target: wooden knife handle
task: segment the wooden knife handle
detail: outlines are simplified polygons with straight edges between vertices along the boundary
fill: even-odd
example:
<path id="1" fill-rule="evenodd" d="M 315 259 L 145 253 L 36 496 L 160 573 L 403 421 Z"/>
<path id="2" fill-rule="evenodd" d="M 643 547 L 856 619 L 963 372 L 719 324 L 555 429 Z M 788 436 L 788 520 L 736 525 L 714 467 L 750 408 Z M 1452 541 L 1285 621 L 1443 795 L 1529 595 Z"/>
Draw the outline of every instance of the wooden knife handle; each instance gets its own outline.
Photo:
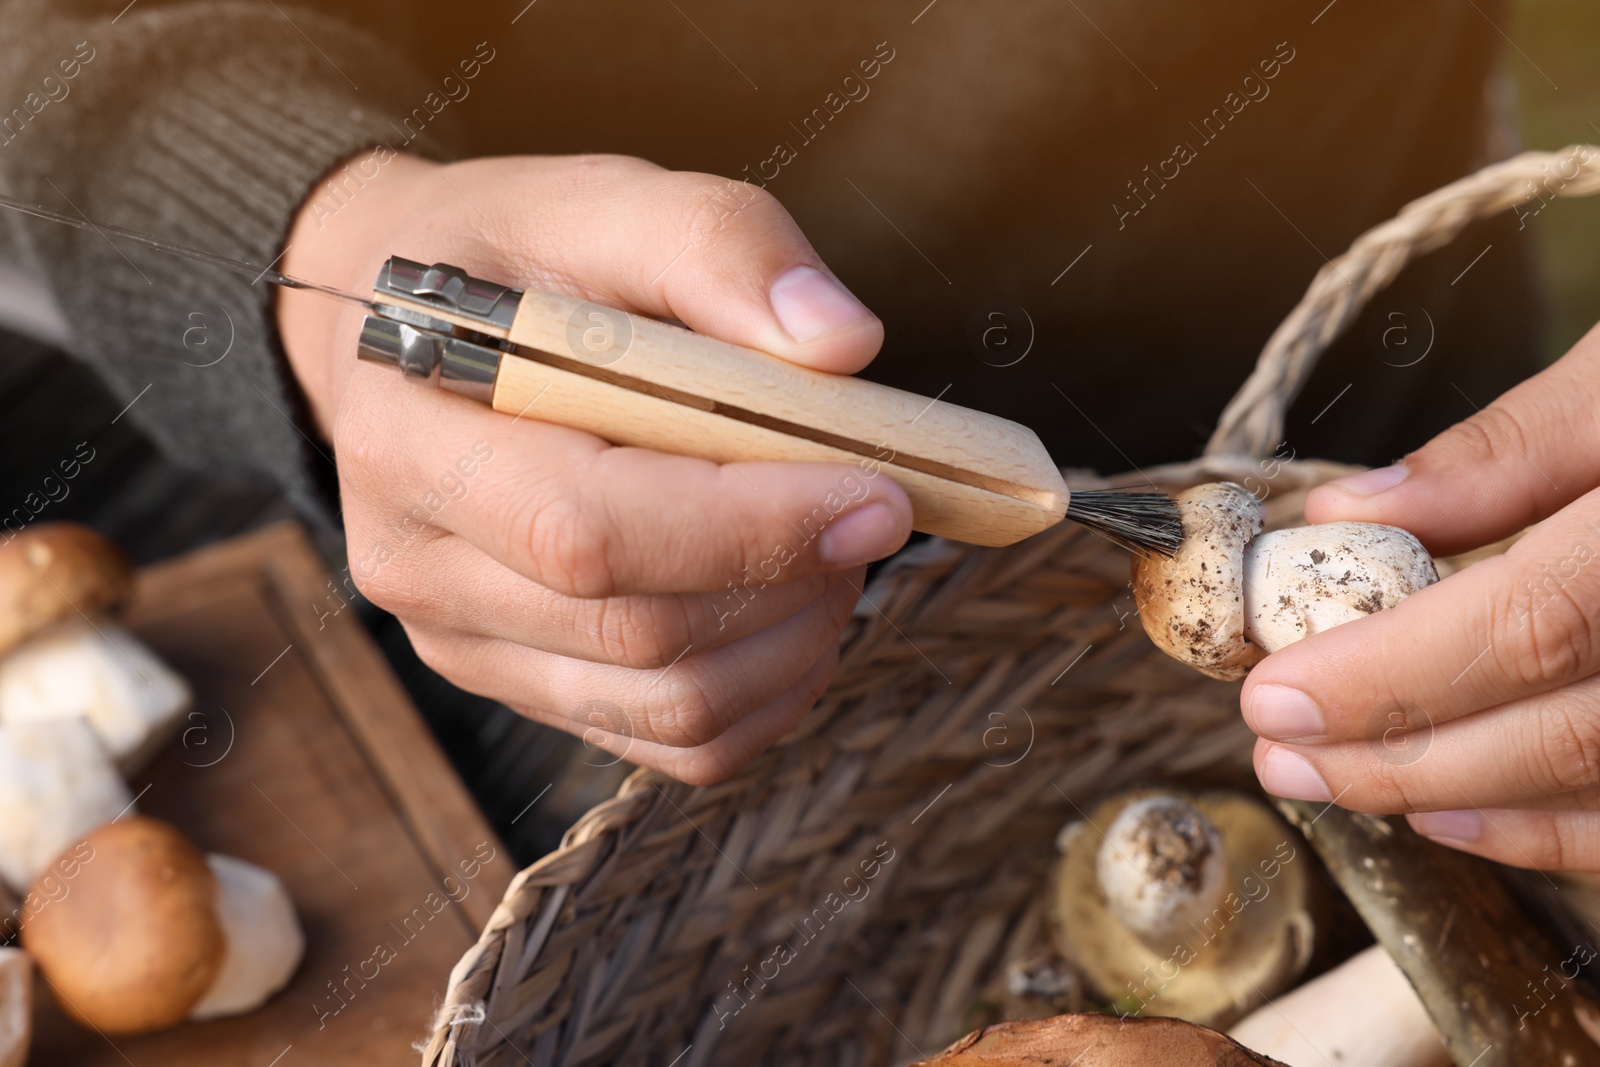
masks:
<path id="1" fill-rule="evenodd" d="M 531 290 L 523 296 L 509 339 L 536 355 L 503 357 L 491 401 L 497 410 L 582 429 L 616 444 L 643 447 L 720 462 L 775 460 L 834 462 L 856 466 L 863 476 L 886 473 L 905 489 L 913 505 L 915 529 L 964 542 L 992 546 L 1011 544 L 1055 524 L 1065 516 L 1069 494 L 1059 472 L 1035 434 L 1021 424 L 861 379 L 816 371 L 674 326 L 557 294 Z"/>

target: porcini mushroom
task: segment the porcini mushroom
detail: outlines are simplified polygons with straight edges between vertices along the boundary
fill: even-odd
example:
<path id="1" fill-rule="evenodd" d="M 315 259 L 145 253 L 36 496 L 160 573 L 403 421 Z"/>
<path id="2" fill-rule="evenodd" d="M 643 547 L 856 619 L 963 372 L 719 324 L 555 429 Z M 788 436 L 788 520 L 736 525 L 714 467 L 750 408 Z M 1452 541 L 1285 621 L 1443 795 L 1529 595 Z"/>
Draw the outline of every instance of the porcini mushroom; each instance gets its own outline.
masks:
<path id="1" fill-rule="evenodd" d="M 23 951 L 13 948 L 0 948 L 0 1067 L 24 1067 L 27 1061 L 32 1031 L 32 968 L 28 957 Z"/>
<path id="2" fill-rule="evenodd" d="M 75 619 L 25 641 L 0 660 L 0 723 L 10 724 L 41 721 L 76 715 L 84 716 L 125 774 L 142 766 L 167 738 L 192 701 L 188 684 L 123 627 L 107 619 L 96 623 Z"/>
<path id="3" fill-rule="evenodd" d="M 107 538 L 80 524 L 62 522 L 33 524 L 0 546 L 0 653 L 7 651 L 27 637 L 63 619 L 97 615 L 122 604 L 132 592 L 133 570 L 126 556 Z"/>
<path id="4" fill-rule="evenodd" d="M 1134 1012 L 1145 1010 L 1221 1026 L 1291 984 L 1310 960 L 1313 926 L 1309 908 L 1310 886 L 1304 864 L 1297 864 L 1293 833 L 1263 804 L 1239 794 L 1217 792 L 1194 795 L 1140 791 L 1110 798 L 1095 807 L 1083 823 L 1070 824 L 1058 841 L 1063 853 L 1055 878 L 1053 915 L 1058 950 L 1077 965 L 1102 993 Z"/>
<path id="5" fill-rule="evenodd" d="M 1295 1067 L 1325 1067 L 1329 1063 L 1359 1064 L 1363 1067 L 1445 1067 L 1450 1061 L 1448 1050 L 1414 989 L 1382 945 L 1373 945 L 1336 967 L 1253 1012 L 1230 1030 L 1228 1035 L 1246 1047 Z"/>
<path id="6" fill-rule="evenodd" d="M 134 576 L 128 560 L 113 543 L 89 528 L 70 523 L 45 523 L 27 529 L 0 547 L 0 724 L 85 716 L 124 773 L 138 768 L 176 727 L 191 701 L 188 685 L 137 639 L 107 616 L 130 596 Z"/>
<path id="7" fill-rule="evenodd" d="M 221 967 L 226 945 L 216 906 L 217 882 L 200 851 L 170 825 L 138 816 L 111 822 L 86 838 L 94 857 L 81 868 L 67 896 L 26 919 L 22 929 L 22 946 L 34 959 L 63 1011 L 83 1024 L 110 1035 L 143 1033 L 180 1023 L 210 987 Z"/>
<path id="8" fill-rule="evenodd" d="M 1262 533 L 1263 517 L 1260 501 L 1241 485 L 1225 482 L 1196 486 L 1175 497 L 1184 528 L 1184 542 L 1172 558 L 1153 554 L 1134 556 L 1132 582 L 1140 619 L 1153 642 L 1169 655 L 1217 679 L 1237 680 L 1267 654 L 1303 638 L 1393 605 L 1439 577 L 1431 557 L 1413 535 L 1396 527 L 1363 523 L 1331 523 Z"/>
<path id="9" fill-rule="evenodd" d="M 85 838 L 93 857 L 81 864 L 69 894 L 25 919 L 21 937 L 64 1012 L 105 1034 L 136 1034 L 164 1028 L 189 1018 L 212 1018 L 253 1010 L 285 984 L 303 954 L 303 937 L 284 889 L 271 873 L 227 856 L 206 857 L 176 829 L 156 820 L 134 816 L 102 827 Z"/>
<path id="10" fill-rule="evenodd" d="M 21 895 L 64 850 L 129 807 L 133 799 L 94 731 L 83 717 L 73 717 L 44 722 L 0 726 L 0 879 Z"/>

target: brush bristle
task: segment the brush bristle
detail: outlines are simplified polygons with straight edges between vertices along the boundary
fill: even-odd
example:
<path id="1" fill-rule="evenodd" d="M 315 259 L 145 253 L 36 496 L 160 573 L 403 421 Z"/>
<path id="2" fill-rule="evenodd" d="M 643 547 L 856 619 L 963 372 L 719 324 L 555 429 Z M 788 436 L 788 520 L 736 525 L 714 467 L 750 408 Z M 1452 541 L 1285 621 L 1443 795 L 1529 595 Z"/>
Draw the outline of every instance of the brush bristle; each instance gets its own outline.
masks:
<path id="1" fill-rule="evenodd" d="M 1132 552 L 1141 554 L 1154 552 L 1167 556 L 1174 555 L 1182 543 L 1184 534 L 1178 507 L 1171 497 L 1163 493 L 1137 493 L 1112 490 L 1072 491 L 1066 518 L 1076 521 Z"/>

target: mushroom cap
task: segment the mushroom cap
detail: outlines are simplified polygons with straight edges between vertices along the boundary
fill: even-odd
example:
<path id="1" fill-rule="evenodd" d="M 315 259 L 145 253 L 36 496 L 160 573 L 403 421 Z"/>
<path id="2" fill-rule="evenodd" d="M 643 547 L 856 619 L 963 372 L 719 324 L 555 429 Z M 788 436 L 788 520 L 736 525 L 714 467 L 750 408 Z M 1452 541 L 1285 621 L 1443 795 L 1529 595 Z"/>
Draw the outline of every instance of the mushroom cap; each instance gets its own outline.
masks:
<path id="1" fill-rule="evenodd" d="M 1208 792 L 1182 798 L 1212 822 L 1225 848 L 1228 869 L 1220 898 L 1201 914 L 1191 915 L 1167 941 L 1153 944 L 1123 923 L 1112 909 L 1099 877 L 1100 834 L 1069 834 L 1054 878 L 1052 916 L 1057 952 L 1078 966 L 1101 993 L 1129 1010 L 1176 1016 L 1206 1025 L 1228 1025 L 1264 999 L 1284 991 L 1308 964 L 1312 947 L 1311 884 L 1304 844 L 1267 806 L 1256 799 L 1232 792 Z M 1111 797 L 1089 811 L 1088 825 L 1105 828 L 1114 825 L 1124 808 L 1156 795 L 1171 796 L 1169 791 L 1142 790 Z"/>
<path id="2" fill-rule="evenodd" d="M 234 857 L 210 854 L 205 858 L 218 882 L 217 909 L 227 946 L 225 961 L 211 986 L 189 1013 L 190 1019 L 201 1020 L 248 1013 L 261 1005 L 288 982 L 303 956 L 304 940 L 291 900 L 281 882 L 274 873 Z"/>
<path id="3" fill-rule="evenodd" d="M 1411 533 L 1393 526 L 1354 522 L 1335 522 L 1263 533 L 1254 539 L 1245 553 L 1245 637 L 1270 653 L 1299 640 L 1398 604 L 1402 599 L 1439 579 L 1431 555 Z"/>
<path id="4" fill-rule="evenodd" d="M 0 879 L 20 894 L 24 892 L 59 855 L 95 828 L 114 818 L 132 804 L 132 797 L 90 725 L 81 715 L 47 722 L 0 725 Z"/>
<path id="5" fill-rule="evenodd" d="M 1199 810 L 1178 796 L 1157 796 L 1137 800 L 1123 808 L 1107 830 L 1097 852 L 1096 873 L 1111 912 L 1130 930 L 1157 949 L 1165 949 L 1173 936 L 1187 932 L 1188 924 L 1208 914 L 1227 891 L 1229 871 L 1225 847 L 1216 828 Z"/>
<path id="6" fill-rule="evenodd" d="M 1286 1066 L 1249 1050 L 1227 1036 L 1177 1018 L 1122 1018 L 1107 1014 L 1063 1014 L 1048 1018 L 1001 1022 L 970 1033 L 934 1057 L 916 1062 L 913 1067 L 1119 1067 L 1282 1067 Z"/>
<path id="7" fill-rule="evenodd" d="M 132 592 L 133 569 L 125 554 L 110 540 L 90 528 L 73 522 L 35 523 L 0 546 L 0 653 L 4 653 L 27 637 L 65 618 L 98 614 L 123 604 Z"/>
<path id="8" fill-rule="evenodd" d="M 22 950 L 14 948 L 0 948 L 0 1067 L 24 1067 L 28 1058 L 32 1027 L 32 968 L 28 957 Z"/>
<path id="9" fill-rule="evenodd" d="M 182 1021 L 211 986 L 221 966 L 227 948 L 216 907 L 217 882 L 201 852 L 170 824 L 134 815 L 103 826 L 85 839 L 93 854 L 82 862 L 68 894 L 28 918 L 22 929 L 22 943 L 48 981 L 62 1010 L 83 1024 L 107 1034 L 135 1034 L 164 1028 Z"/>
<path id="10" fill-rule="evenodd" d="M 1132 583 L 1140 620 L 1154 644 L 1173 657 L 1216 679 L 1239 680 L 1265 653 L 1246 639 L 1243 581 L 1245 548 L 1263 528 L 1263 512 L 1258 498 L 1237 483 L 1209 483 L 1186 490 L 1175 498 L 1184 530 L 1184 543 L 1171 558 L 1153 553 L 1133 556 Z"/>

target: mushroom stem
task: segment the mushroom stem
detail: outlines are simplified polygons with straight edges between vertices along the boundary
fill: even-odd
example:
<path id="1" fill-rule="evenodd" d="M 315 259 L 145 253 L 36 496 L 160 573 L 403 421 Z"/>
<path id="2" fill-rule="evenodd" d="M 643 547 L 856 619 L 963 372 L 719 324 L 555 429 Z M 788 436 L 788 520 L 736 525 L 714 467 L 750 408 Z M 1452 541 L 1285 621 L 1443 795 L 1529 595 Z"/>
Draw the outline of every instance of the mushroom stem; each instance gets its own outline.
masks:
<path id="1" fill-rule="evenodd" d="M 1172 937 L 1218 907 L 1230 887 L 1226 851 L 1216 828 L 1200 811 L 1177 796 L 1154 796 L 1134 802 L 1122 810 L 1107 831 L 1097 857 L 1096 872 L 1110 912 L 1151 947 L 1170 948 Z"/>
<path id="2" fill-rule="evenodd" d="M 1244 637 L 1269 653 L 1333 627 L 1394 606 L 1410 594 L 1438 580 L 1433 559 L 1411 533 L 1396 527 L 1369 523 L 1339 522 L 1266 532 L 1256 536 L 1245 546 L 1243 575 Z"/>
<path id="3" fill-rule="evenodd" d="M 188 684 L 127 630 L 109 619 L 93 622 L 86 618 L 59 624 L 28 639 L 0 659 L 0 725 L 39 722 L 75 716 L 85 717 L 123 773 L 135 772 L 169 739 L 192 702 Z"/>
<path id="4" fill-rule="evenodd" d="M 1449 1054 L 1413 987 L 1382 945 L 1374 945 L 1335 968 L 1252 1013 L 1229 1031 L 1229 1036 L 1250 1049 L 1294 1067 L 1325 1067 L 1329 1063 L 1359 1064 L 1363 1067 L 1447 1067 Z"/>
<path id="5" fill-rule="evenodd" d="M 45 722 L 0 726 L 0 879 L 18 894 L 25 894 L 37 877 L 72 844 L 131 806 L 133 799 L 86 719 L 75 717 Z"/>
<path id="6" fill-rule="evenodd" d="M 233 857 L 211 854 L 205 857 L 218 883 L 217 910 L 227 948 L 220 970 L 210 987 L 190 1011 L 189 1019 L 202 1020 L 247 1013 L 263 1004 L 289 981 L 304 952 L 304 940 L 291 900 L 279 879 L 267 870 Z"/>

